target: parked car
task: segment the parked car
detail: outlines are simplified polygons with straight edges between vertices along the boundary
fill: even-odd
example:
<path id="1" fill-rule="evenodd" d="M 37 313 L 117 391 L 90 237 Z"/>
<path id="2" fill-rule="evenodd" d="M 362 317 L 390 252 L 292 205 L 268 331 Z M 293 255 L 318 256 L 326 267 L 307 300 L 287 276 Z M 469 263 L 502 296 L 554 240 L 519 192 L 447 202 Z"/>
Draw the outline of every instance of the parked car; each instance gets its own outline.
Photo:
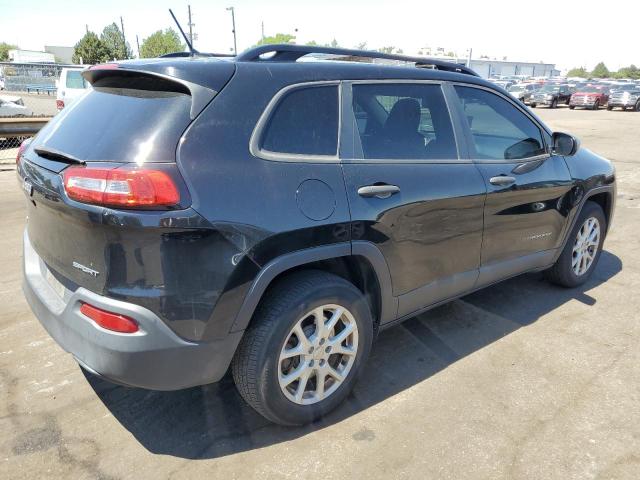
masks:
<path id="1" fill-rule="evenodd" d="M 57 91 L 56 104 L 58 111 L 70 105 L 76 100 L 86 93 L 90 86 L 86 80 L 81 76 L 84 68 L 63 68 L 59 79 L 57 83 Z"/>
<path id="2" fill-rule="evenodd" d="M 570 110 L 576 107 L 585 107 L 594 110 L 598 110 L 600 106 L 605 106 L 609 98 L 608 90 L 605 86 L 599 85 L 590 85 L 581 88 L 571 95 L 569 106 Z"/>
<path id="3" fill-rule="evenodd" d="M 544 86 L 533 94 L 530 101 L 530 105 L 533 109 L 539 104 L 548 106 L 551 108 L 556 108 L 560 103 L 569 104 L 571 96 L 573 92 L 571 88 L 566 84 L 545 84 Z"/>
<path id="4" fill-rule="evenodd" d="M 4 77 L 0 76 L 0 91 L 3 90 L 5 90 L 5 81 Z"/>
<path id="5" fill-rule="evenodd" d="M 595 270 L 613 213 L 616 194 L 615 174 L 611 162 L 583 148 L 570 134 L 554 132 L 519 102 L 466 67 L 442 61 L 363 51 L 293 45 L 266 45 L 251 49 L 228 61 L 197 57 L 124 61 L 114 65 L 91 67 L 82 76 L 94 86 L 73 108 L 51 120 L 19 154 L 17 172 L 26 198 L 28 221 L 24 235 L 24 293 L 31 308 L 49 334 L 89 372 L 115 382 L 149 389 L 172 390 L 219 381 L 229 367 L 242 397 L 265 418 L 286 425 L 305 424 L 331 411 L 344 400 L 364 368 L 377 332 L 452 299 L 525 272 L 543 271 L 550 281 L 568 288 L 585 283 Z M 314 54 L 390 59 L 413 63 L 405 68 L 368 62 L 295 61 Z"/>
<path id="6" fill-rule="evenodd" d="M 510 86 L 507 91 L 516 98 L 524 103 L 526 103 L 530 101 L 532 94 L 540 88 L 539 84 L 528 83 L 526 84 L 518 84 Z"/>
<path id="7" fill-rule="evenodd" d="M 0 98 L 0 116 L 4 117 L 11 116 L 29 116 L 33 115 L 32 110 L 24 105 L 23 99 L 21 97 L 17 96 L 2 95 Z"/>
<path id="8" fill-rule="evenodd" d="M 629 108 L 640 112 L 640 86 L 631 84 L 614 88 L 610 96 L 607 107 L 607 110 L 612 110 L 613 108 L 620 107 L 623 111 Z"/>
<path id="9" fill-rule="evenodd" d="M 492 83 L 506 90 L 507 89 L 513 85 L 513 82 L 509 80 L 493 80 Z"/>

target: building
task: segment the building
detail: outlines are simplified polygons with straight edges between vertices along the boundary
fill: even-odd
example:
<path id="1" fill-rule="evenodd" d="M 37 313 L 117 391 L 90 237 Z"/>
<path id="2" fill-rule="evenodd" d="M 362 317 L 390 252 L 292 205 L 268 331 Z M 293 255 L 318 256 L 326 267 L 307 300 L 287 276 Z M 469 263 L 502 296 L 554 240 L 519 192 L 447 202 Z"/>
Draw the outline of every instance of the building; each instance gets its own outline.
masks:
<path id="1" fill-rule="evenodd" d="M 45 52 L 38 51 L 24 50 L 13 49 L 8 51 L 9 61 L 15 63 L 55 63 L 55 58 L 54 54 Z"/>
<path id="2" fill-rule="evenodd" d="M 75 50 L 74 47 L 56 46 L 49 46 L 45 45 L 45 52 L 49 53 L 54 55 L 55 59 L 58 63 L 68 64 L 72 64 L 73 62 L 72 58 Z"/>
<path id="3" fill-rule="evenodd" d="M 555 64 L 526 62 L 509 61 L 503 60 L 479 59 L 472 59 L 469 66 L 482 77 L 487 78 L 494 76 L 506 76 L 519 75 L 537 77 L 550 77 L 560 75 L 560 71 L 556 69 Z M 460 64 L 465 60 L 459 59 Z"/>

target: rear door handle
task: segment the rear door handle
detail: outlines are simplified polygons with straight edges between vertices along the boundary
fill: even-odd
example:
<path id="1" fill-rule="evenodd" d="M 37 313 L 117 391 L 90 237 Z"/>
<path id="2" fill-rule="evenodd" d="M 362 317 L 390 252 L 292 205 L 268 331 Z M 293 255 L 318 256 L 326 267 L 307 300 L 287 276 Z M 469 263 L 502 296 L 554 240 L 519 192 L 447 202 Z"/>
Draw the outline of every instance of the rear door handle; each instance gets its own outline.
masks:
<path id="1" fill-rule="evenodd" d="M 361 187 L 357 191 L 358 195 L 369 198 L 374 197 L 382 199 L 388 198 L 392 195 L 400 192 L 400 187 L 393 185 L 370 185 Z"/>
<path id="2" fill-rule="evenodd" d="M 501 175 L 490 178 L 489 182 L 493 185 L 500 186 L 507 186 L 512 184 L 516 181 L 515 177 L 508 176 L 504 175 Z"/>

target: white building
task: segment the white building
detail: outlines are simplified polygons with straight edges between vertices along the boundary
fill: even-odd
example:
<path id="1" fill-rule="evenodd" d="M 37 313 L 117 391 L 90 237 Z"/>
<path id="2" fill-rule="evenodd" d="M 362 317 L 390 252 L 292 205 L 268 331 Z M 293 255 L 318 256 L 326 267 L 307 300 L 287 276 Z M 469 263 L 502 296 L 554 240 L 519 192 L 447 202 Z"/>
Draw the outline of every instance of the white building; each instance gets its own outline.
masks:
<path id="1" fill-rule="evenodd" d="M 23 50 L 12 49 L 8 51 L 9 61 L 15 63 L 55 63 L 55 58 L 54 54 L 39 51 Z"/>

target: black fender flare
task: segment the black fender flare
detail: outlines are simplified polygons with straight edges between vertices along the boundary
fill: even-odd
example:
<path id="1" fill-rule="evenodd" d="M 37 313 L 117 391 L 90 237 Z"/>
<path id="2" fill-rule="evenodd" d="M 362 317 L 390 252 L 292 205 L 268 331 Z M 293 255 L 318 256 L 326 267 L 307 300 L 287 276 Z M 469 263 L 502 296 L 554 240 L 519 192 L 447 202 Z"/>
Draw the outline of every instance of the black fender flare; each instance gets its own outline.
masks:
<path id="1" fill-rule="evenodd" d="M 570 224 L 566 230 L 564 238 L 553 259 L 553 263 L 555 263 L 561 254 L 569 240 L 570 235 L 586 202 L 592 197 L 601 193 L 608 193 L 610 196 L 611 206 L 609 212 L 605 212 L 605 216 L 608 213 L 609 220 L 607 223 L 607 230 L 605 233 L 605 239 L 608 233 L 614 213 L 615 205 L 615 188 L 611 185 L 600 186 L 595 187 L 585 193 L 579 203 L 575 214 L 572 219 Z"/>
<path id="2" fill-rule="evenodd" d="M 355 241 L 353 242 L 344 242 L 320 246 L 288 253 L 273 259 L 262 268 L 253 282 L 237 314 L 230 331 L 231 333 L 241 331 L 246 329 L 264 293 L 275 278 L 282 273 L 294 268 L 322 260 L 355 255 L 365 257 L 374 269 L 379 283 L 381 296 L 381 324 L 395 320 L 397 313 L 397 298 L 393 296 L 392 291 L 391 277 L 386 261 L 378 248 L 373 243 L 365 241 Z"/>

